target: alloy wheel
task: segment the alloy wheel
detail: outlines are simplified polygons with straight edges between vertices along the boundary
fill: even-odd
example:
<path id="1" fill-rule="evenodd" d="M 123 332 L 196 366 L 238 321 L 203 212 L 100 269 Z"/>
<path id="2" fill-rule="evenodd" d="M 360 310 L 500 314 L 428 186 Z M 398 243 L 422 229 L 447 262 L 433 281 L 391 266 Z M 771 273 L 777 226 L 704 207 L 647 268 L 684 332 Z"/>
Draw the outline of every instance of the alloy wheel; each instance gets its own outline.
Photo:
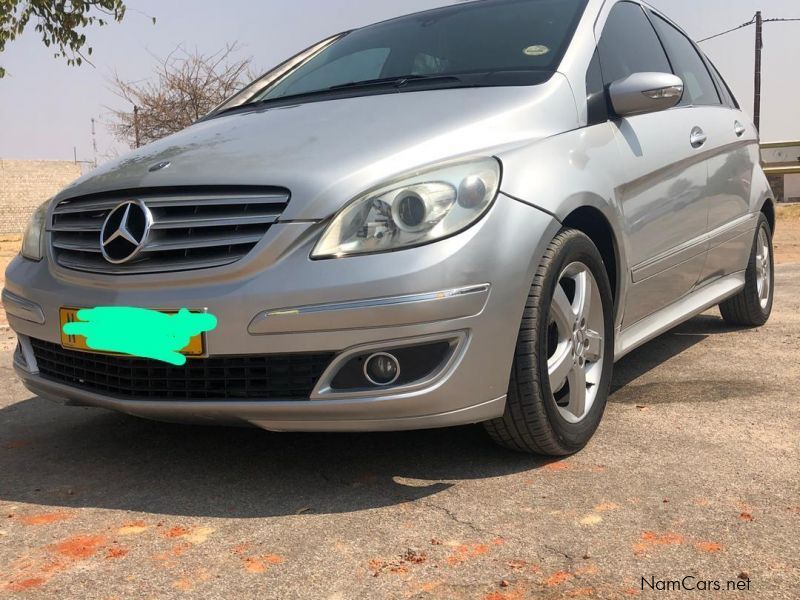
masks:
<path id="1" fill-rule="evenodd" d="M 771 271 L 770 246 L 769 234 L 763 226 L 759 231 L 757 246 L 756 262 L 757 290 L 760 304 L 762 309 L 766 310 L 770 300 L 771 284 Z"/>
<path id="2" fill-rule="evenodd" d="M 548 331 L 547 365 L 551 393 L 562 418 L 571 423 L 578 423 L 586 417 L 595 401 L 603 369 L 605 327 L 602 300 L 598 284 L 589 268 L 581 262 L 573 262 L 564 269 L 556 286 L 551 304 Z"/>

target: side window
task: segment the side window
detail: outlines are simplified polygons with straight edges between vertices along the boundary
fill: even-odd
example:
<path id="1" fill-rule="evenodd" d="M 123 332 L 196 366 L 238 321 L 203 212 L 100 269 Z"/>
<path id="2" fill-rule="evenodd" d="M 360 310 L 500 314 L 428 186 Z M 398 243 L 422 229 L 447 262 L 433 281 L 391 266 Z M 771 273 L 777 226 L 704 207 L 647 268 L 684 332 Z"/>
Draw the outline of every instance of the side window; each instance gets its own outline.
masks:
<path id="1" fill-rule="evenodd" d="M 662 46 L 651 24 L 640 5 L 628 2 L 621 2 L 614 6 L 607 21 L 598 45 L 604 81 L 608 84 L 637 72 L 655 72 L 672 73 L 672 69 Z"/>
<path id="2" fill-rule="evenodd" d="M 608 120 L 609 114 L 603 78 L 603 74 L 601 69 L 599 52 L 596 50 L 587 72 L 586 81 L 587 103 L 587 117 L 588 125 L 590 126 L 602 123 Z"/>
<path id="3" fill-rule="evenodd" d="M 724 101 L 732 108 L 739 109 L 740 106 L 736 98 L 727 83 L 713 63 L 706 57 L 706 63 L 710 66 L 712 73 L 717 77 L 718 87 L 724 97 Z"/>
<path id="4" fill-rule="evenodd" d="M 681 32 L 658 15 L 653 15 L 653 23 L 669 54 L 676 75 L 684 81 L 685 90 L 681 105 L 720 105 L 721 101 L 713 80 L 700 55 L 690 40 Z"/>

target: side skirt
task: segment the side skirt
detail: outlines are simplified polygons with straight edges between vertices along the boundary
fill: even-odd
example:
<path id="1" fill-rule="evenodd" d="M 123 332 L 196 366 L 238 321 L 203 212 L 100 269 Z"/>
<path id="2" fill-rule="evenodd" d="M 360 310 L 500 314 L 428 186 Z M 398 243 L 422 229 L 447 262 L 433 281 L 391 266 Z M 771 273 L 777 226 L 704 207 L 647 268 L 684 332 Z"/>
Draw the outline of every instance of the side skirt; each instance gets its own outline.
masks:
<path id="1" fill-rule="evenodd" d="M 615 343 L 615 362 L 645 343 L 708 309 L 740 291 L 745 286 L 745 272 L 741 271 L 717 280 L 694 291 L 672 304 L 626 328 L 617 335 Z"/>

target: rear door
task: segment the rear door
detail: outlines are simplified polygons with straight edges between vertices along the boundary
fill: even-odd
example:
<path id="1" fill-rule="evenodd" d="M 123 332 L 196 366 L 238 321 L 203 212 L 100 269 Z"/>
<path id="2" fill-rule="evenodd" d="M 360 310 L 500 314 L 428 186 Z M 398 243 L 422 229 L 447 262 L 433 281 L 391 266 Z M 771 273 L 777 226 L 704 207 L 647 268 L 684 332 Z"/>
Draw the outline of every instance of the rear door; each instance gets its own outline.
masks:
<path id="1" fill-rule="evenodd" d="M 667 306 L 691 291 L 699 278 L 705 261 L 708 208 L 706 197 L 708 174 L 707 158 L 708 140 L 702 141 L 708 118 L 703 109 L 697 109 L 689 102 L 671 110 L 617 119 L 613 123 L 625 173 L 625 181 L 617 190 L 626 229 L 626 249 L 632 280 L 626 299 L 623 327 L 627 327 Z M 619 1 L 611 10 L 600 35 L 598 46 L 605 85 L 636 72 L 673 72 L 672 66 L 651 22 L 640 4 Z"/>
<path id="2" fill-rule="evenodd" d="M 744 268 L 751 244 L 754 222 L 749 212 L 751 184 L 754 169 L 758 162 L 758 149 L 757 134 L 750 120 L 740 111 L 736 102 L 723 80 L 688 37 L 663 17 L 648 11 L 654 26 L 667 51 L 675 73 L 683 79 L 686 88 L 682 105 L 691 106 L 697 122 L 707 139 L 702 148 L 708 169 L 708 182 L 703 204 L 708 216 L 708 256 L 698 282 L 698 286 Z"/>
<path id="3" fill-rule="evenodd" d="M 706 63 L 718 84 L 725 108 L 719 116 L 718 130 L 723 141 L 725 151 L 711 161 L 709 167 L 709 255 L 700 283 L 706 283 L 723 276 L 746 269 L 759 216 L 751 213 L 753 184 L 757 171 L 761 169 L 761 157 L 758 133 L 749 116 L 743 112 L 724 79 L 711 62 L 706 59 Z"/>

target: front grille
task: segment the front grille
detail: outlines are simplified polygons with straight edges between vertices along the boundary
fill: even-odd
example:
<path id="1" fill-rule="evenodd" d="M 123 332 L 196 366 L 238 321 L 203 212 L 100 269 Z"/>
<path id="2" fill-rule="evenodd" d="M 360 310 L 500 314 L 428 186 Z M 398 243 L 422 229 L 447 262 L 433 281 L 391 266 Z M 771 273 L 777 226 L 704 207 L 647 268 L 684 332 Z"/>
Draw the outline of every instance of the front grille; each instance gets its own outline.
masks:
<path id="1" fill-rule="evenodd" d="M 289 192 L 285 188 L 235 188 L 166 188 L 127 190 L 63 200 L 54 208 L 49 228 L 55 261 L 63 267 L 82 271 L 117 274 L 135 274 L 168 272 L 216 267 L 233 263 L 246 256 L 263 237 L 273 223 L 279 220 L 289 201 Z M 153 223 L 145 244 L 136 257 L 122 264 L 114 264 L 104 259 L 101 250 L 101 231 L 106 218 L 114 208 L 131 199 L 141 200 L 152 213 Z"/>
<path id="2" fill-rule="evenodd" d="M 122 398 L 141 400 L 176 400 L 191 401 L 214 400 L 308 400 L 317 381 L 334 357 L 333 353 L 257 355 L 189 359 L 184 366 L 177 367 L 155 360 L 81 352 L 65 349 L 57 344 L 30 339 L 40 373 L 45 378 L 83 389 Z"/>

